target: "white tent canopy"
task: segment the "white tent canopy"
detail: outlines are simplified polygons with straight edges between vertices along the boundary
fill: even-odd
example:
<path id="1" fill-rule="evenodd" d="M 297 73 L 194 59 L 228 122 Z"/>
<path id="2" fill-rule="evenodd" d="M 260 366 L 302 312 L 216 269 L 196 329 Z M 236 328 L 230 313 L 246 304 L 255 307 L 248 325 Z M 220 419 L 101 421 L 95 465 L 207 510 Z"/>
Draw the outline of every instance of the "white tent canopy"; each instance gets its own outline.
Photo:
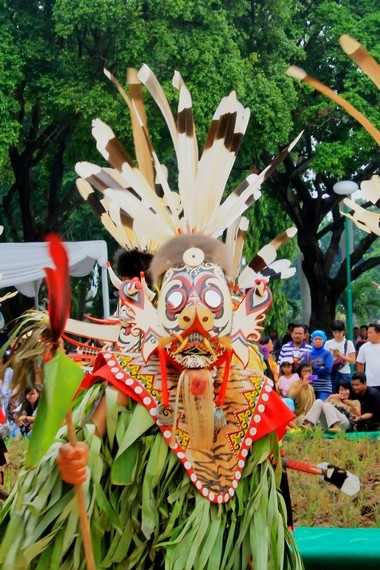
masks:
<path id="1" fill-rule="evenodd" d="M 38 293 L 41 283 L 45 276 L 44 267 L 55 267 L 49 255 L 48 243 L 42 242 L 40 243 L 12 243 L 0 244 L 0 272 L 2 276 L 0 283 L 0 288 L 14 286 L 23 294 L 29 297 L 33 297 L 38 301 Z M 108 278 L 106 264 L 108 258 L 107 245 L 104 240 L 96 240 L 92 241 L 70 242 L 64 243 L 69 259 L 69 272 L 71 276 L 82 277 L 90 273 L 96 261 L 102 269 L 102 284 L 104 317 L 108 318 L 110 314 L 109 301 Z"/>

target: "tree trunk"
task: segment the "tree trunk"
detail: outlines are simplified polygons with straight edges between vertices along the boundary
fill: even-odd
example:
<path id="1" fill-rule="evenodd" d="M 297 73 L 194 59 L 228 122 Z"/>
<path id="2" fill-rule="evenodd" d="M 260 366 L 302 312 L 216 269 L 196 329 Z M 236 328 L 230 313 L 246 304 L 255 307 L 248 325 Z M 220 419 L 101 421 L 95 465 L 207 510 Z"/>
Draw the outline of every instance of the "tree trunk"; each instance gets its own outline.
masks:
<path id="1" fill-rule="evenodd" d="M 326 284 L 326 287 L 321 287 L 319 281 L 318 285 L 313 279 L 309 280 L 311 300 L 311 313 L 309 326 L 311 330 L 322 329 L 328 334 L 330 330 L 331 323 L 335 316 L 336 307 L 339 297 L 333 289 Z"/>
<path id="2" fill-rule="evenodd" d="M 25 152 L 20 155 L 14 146 L 9 152 L 15 179 L 15 184 L 18 196 L 21 213 L 21 217 L 23 236 L 23 241 L 28 242 L 38 241 L 39 237 L 35 221 L 34 211 L 32 206 L 33 184 L 31 157 L 26 155 Z M 13 228 L 13 234 L 18 228 Z"/>
<path id="3" fill-rule="evenodd" d="M 299 246 L 303 255 L 302 267 L 310 288 L 311 304 L 311 313 L 309 326 L 312 330 L 317 328 L 328 332 L 332 321 L 335 317 L 336 305 L 345 285 L 344 281 L 340 279 L 332 279 L 327 270 L 326 256 L 320 248 L 316 235 L 316 231 L 310 219 L 308 225 L 306 222 L 301 232 L 299 234 Z M 307 220 L 307 216 L 305 216 L 305 223 Z"/>

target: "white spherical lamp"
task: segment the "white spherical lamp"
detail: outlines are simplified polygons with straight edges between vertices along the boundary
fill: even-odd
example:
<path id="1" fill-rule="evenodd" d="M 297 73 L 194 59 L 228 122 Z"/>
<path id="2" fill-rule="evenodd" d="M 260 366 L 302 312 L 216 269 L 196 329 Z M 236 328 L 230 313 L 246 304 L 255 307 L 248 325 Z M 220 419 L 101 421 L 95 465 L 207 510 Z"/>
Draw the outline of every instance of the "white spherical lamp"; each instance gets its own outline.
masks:
<path id="1" fill-rule="evenodd" d="M 348 196 L 352 194 L 358 190 L 359 188 L 356 182 L 349 180 L 343 180 L 334 184 L 333 189 L 334 192 L 339 195 Z"/>

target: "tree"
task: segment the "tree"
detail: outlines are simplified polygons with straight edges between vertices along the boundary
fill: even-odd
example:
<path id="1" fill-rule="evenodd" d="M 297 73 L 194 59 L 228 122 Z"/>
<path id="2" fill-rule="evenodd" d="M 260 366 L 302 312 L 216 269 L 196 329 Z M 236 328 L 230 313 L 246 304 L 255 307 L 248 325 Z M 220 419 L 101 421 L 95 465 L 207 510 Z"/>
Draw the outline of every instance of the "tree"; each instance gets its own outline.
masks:
<path id="1" fill-rule="evenodd" d="M 76 194 L 74 165 L 77 160 L 99 160 L 90 131 L 91 120 L 98 116 L 111 125 L 128 149 L 132 148 L 130 122 L 125 106 L 102 73 L 105 65 L 122 81 L 127 66 L 139 67 L 144 61 L 151 66 L 163 84 L 173 108 L 178 95 L 170 85 L 173 69 L 180 70 L 193 96 L 198 136 L 203 141 L 214 111 L 222 96 L 235 88 L 241 102 L 252 109 L 250 125 L 232 177 L 233 185 L 249 171 L 260 170 L 290 141 L 292 128 L 295 133 L 306 125 L 306 132 L 294 166 L 292 157 L 266 187 L 263 200 L 248 213 L 252 221 L 246 252 L 248 258 L 284 228 L 295 223 L 299 231 L 299 244 L 307 259 L 304 269 L 313 290 L 313 326 L 318 320 L 318 307 L 324 307 L 323 325 L 329 320 L 340 292 L 344 287 L 344 269 L 332 280 L 328 267 L 335 254 L 343 225 L 337 211 L 339 200 L 331 193 L 332 184 L 339 177 L 353 173 L 358 181 L 373 171 L 376 156 L 369 138 L 341 112 L 303 86 L 296 85 L 283 74 L 290 60 L 308 65 L 310 71 L 344 93 L 376 119 L 379 113 L 370 106 L 375 96 L 373 89 L 337 49 L 337 37 L 344 32 L 350 32 L 376 53 L 376 10 L 368 1 L 296 0 L 268 0 L 264 2 L 221 0 L 100 0 L 95 3 L 79 0 L 4 0 L 0 18 L 3 48 L 0 57 L 0 115 L 5 125 L 0 135 L 0 197 L 3 207 L 4 240 L 41 240 L 47 231 L 57 231 L 68 239 L 109 238 Z M 148 99 L 151 136 L 160 158 L 172 172 L 173 150 L 159 113 Z M 320 223 L 330 209 L 333 213 L 332 238 L 328 252 L 323 253 L 317 243 L 321 235 Z M 353 278 L 372 264 L 357 266 L 372 238 L 367 238 L 352 259 Z M 272 320 L 283 320 L 285 313 L 285 301 L 279 290 Z"/>
<path id="2" fill-rule="evenodd" d="M 0 17 L 4 46 L 0 68 L 2 111 L 7 121 L 0 142 L 1 199 L 4 211 L 2 222 L 5 226 L 4 240 L 40 241 L 48 231 L 57 231 L 68 239 L 102 238 L 105 234 L 87 207 L 81 204 L 76 192 L 74 165 L 77 160 L 97 160 L 98 156 L 90 131 L 91 119 L 99 116 L 113 127 L 128 149 L 132 148 L 130 124 L 125 106 L 102 73 L 105 65 L 122 80 L 127 66 L 139 67 L 145 61 L 152 67 L 166 89 L 169 100 L 174 106 L 178 93 L 169 85 L 174 69 L 179 69 L 192 92 L 199 139 L 203 142 L 214 111 L 222 96 L 235 88 L 244 105 L 256 107 L 247 138 L 254 145 L 243 150 L 235 172 L 235 180 L 240 179 L 266 145 L 271 151 L 286 143 L 291 125 L 290 112 L 280 128 L 273 129 L 283 98 L 290 99 L 294 90 L 290 82 L 283 81 L 283 71 L 286 67 L 285 56 L 295 52 L 294 43 L 283 35 L 283 21 L 289 22 L 290 13 L 282 0 L 273 0 L 270 5 L 277 15 L 274 19 L 266 7 L 253 13 L 251 2 L 244 2 L 240 7 L 228 0 L 131 0 L 99 0 L 95 3 L 79 0 L 6 0 Z M 160 115 L 148 99 L 151 135 L 161 160 L 170 167 L 173 160 L 173 150 Z M 273 75 L 268 75 L 265 70 L 270 60 L 275 67 L 275 46 L 265 40 L 275 31 L 284 52 L 281 69 L 273 67 Z M 252 16 L 248 33 L 251 49 L 242 53 L 244 34 L 236 29 L 247 13 Z M 263 245 L 265 238 L 256 244 L 256 249 Z M 260 43 L 265 44 L 260 56 Z"/>
<path id="3" fill-rule="evenodd" d="M 347 178 L 359 181 L 369 178 L 375 172 L 380 154 L 374 142 L 367 133 L 340 109 L 302 84 L 298 87 L 299 103 L 293 113 L 295 128 L 305 127 L 305 131 L 296 160 L 289 156 L 284 162 L 284 166 L 274 174 L 269 184 L 286 212 L 298 228 L 298 244 L 303 256 L 303 269 L 310 287 L 312 309 L 310 326 L 327 330 L 334 316 L 338 300 L 346 286 L 345 264 L 343 260 L 336 274 L 332 272 L 344 226 L 343 218 L 339 214 L 338 208 L 342 198 L 334 194 L 333 186 L 336 181 Z M 337 38 L 344 33 L 348 33 L 362 42 L 375 58 L 379 51 L 379 11 L 367 1 L 359 2 L 321 0 L 317 2 L 300 2 L 295 25 L 301 43 L 304 47 L 306 61 L 301 62 L 302 67 L 348 99 L 376 124 L 380 118 L 379 111 L 375 104 L 378 93 L 369 79 L 360 73 L 340 49 Z M 363 257 L 377 238 L 373 235 L 364 235 L 351 255 L 352 281 L 380 263 L 380 256 Z M 326 235 L 330 236 L 328 247 L 324 251 L 320 241 Z M 330 223 L 320 226 L 328 214 L 332 215 Z"/>

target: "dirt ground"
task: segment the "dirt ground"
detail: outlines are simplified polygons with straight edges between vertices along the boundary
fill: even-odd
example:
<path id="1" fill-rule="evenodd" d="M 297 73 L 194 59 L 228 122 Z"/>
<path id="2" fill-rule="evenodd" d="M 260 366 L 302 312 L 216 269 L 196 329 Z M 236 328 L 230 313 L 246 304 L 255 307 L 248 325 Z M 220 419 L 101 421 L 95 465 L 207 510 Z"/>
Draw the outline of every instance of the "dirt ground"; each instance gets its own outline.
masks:
<path id="1" fill-rule="evenodd" d="M 338 527 L 342 528 L 371 527 L 380 527 L 380 441 L 365 439 L 358 441 L 348 439 L 340 436 L 336 439 L 325 439 L 320 431 L 312 435 L 297 434 L 291 438 L 284 440 L 284 449 L 286 457 L 316 464 L 326 461 L 349 471 L 359 477 L 361 484 L 360 492 L 354 497 L 347 496 L 330 484 L 325 482 L 321 477 L 288 470 L 295 526 Z"/>

